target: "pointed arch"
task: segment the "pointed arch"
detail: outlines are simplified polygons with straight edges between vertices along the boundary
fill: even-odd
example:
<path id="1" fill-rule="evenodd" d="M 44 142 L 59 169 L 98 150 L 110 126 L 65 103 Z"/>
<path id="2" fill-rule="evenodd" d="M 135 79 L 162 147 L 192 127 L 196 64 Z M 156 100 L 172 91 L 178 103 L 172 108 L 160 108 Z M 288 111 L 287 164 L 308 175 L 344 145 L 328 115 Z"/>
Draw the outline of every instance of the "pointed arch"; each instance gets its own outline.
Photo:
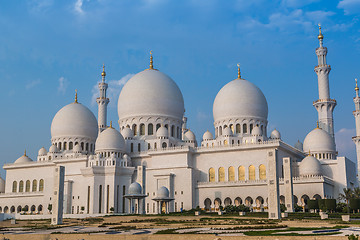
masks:
<path id="1" fill-rule="evenodd" d="M 245 167 L 243 166 L 239 166 L 238 171 L 238 180 L 241 181 L 245 181 Z"/>
<path id="2" fill-rule="evenodd" d="M 220 167 L 218 171 L 219 176 L 218 177 L 218 181 L 221 182 L 225 182 L 225 171 L 224 167 Z"/>
<path id="3" fill-rule="evenodd" d="M 251 165 L 249 167 L 249 180 L 255 180 L 255 166 Z"/>
<path id="4" fill-rule="evenodd" d="M 261 180 L 265 180 L 266 178 L 266 169 L 265 165 L 261 164 L 259 167 L 259 179 Z"/>
<path id="5" fill-rule="evenodd" d="M 209 182 L 215 182 L 215 169 L 214 168 L 210 168 L 209 171 Z"/>
<path id="6" fill-rule="evenodd" d="M 230 166 L 228 170 L 228 181 L 235 181 L 235 168 L 232 166 Z"/>

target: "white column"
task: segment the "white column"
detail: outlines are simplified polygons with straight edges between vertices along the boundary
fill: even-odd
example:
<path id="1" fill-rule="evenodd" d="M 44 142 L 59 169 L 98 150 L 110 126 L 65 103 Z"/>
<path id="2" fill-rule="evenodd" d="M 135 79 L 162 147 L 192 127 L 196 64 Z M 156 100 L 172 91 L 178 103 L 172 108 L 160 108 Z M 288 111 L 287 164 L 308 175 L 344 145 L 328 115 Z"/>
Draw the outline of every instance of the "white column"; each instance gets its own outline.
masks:
<path id="1" fill-rule="evenodd" d="M 63 166 L 56 166 L 54 170 L 54 179 L 53 194 L 52 213 L 51 220 L 51 224 L 54 225 L 62 224 L 63 218 L 63 205 L 64 189 L 64 185 L 65 167 Z"/>
<path id="2" fill-rule="evenodd" d="M 287 209 L 286 211 L 289 212 L 294 212 L 293 195 L 293 191 L 292 172 L 292 165 L 290 156 L 285 158 L 283 158 L 284 179 L 284 184 L 285 192 L 284 197 L 285 195 L 285 205 Z"/>
<path id="3" fill-rule="evenodd" d="M 270 151 L 268 151 L 268 173 L 267 171 L 268 177 L 268 209 L 269 219 L 279 219 L 281 218 L 280 211 L 279 190 L 279 179 L 278 174 L 277 151 L 278 150 L 274 149 Z"/>

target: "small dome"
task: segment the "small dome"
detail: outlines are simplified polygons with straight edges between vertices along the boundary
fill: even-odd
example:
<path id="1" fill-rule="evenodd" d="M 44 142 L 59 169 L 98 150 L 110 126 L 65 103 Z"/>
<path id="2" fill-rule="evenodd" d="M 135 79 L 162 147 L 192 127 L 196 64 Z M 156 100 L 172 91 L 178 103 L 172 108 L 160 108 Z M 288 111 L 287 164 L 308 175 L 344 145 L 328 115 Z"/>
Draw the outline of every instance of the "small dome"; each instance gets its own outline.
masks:
<path id="1" fill-rule="evenodd" d="M 111 127 L 109 127 L 100 133 L 99 136 L 96 141 L 95 146 L 95 152 L 104 151 L 125 152 L 125 142 L 123 136 L 115 129 Z"/>
<path id="2" fill-rule="evenodd" d="M 51 147 L 49 149 L 49 153 L 58 153 L 59 151 L 57 147 L 55 146 L 57 145 L 51 145 Z"/>
<path id="3" fill-rule="evenodd" d="M 76 144 L 73 149 L 73 152 L 77 153 L 81 153 L 82 151 L 82 149 L 80 145 L 78 144 Z"/>
<path id="4" fill-rule="evenodd" d="M 298 139 L 297 143 L 295 143 L 294 147 L 297 149 L 301 151 L 303 151 L 303 145 Z"/>
<path id="5" fill-rule="evenodd" d="M 98 124 L 96 119 L 94 115 L 88 108 L 83 105 L 79 103 L 72 103 L 65 106 L 57 112 L 55 116 L 52 121 L 51 128 L 51 135 L 52 139 L 64 137 L 85 137 L 95 141 L 98 134 Z"/>
<path id="6" fill-rule="evenodd" d="M 309 155 L 302 160 L 299 167 L 299 172 L 300 176 L 317 175 L 322 175 L 321 167 L 321 163 L 314 157 Z"/>
<path id="7" fill-rule="evenodd" d="M 123 86 L 118 99 L 118 114 L 120 120 L 136 117 L 151 116 L 169 117 L 181 121 L 184 113 L 184 102 L 182 94 L 176 83 L 167 75 L 157 70 L 148 69 L 140 72 L 134 76 Z"/>
<path id="8" fill-rule="evenodd" d="M 209 140 L 213 140 L 213 136 L 212 133 L 207 130 L 203 135 L 203 140 L 205 141 Z"/>
<path id="9" fill-rule="evenodd" d="M 43 147 L 39 149 L 41 150 L 38 151 L 38 156 L 43 156 L 47 154 L 47 150 Z"/>
<path id="10" fill-rule="evenodd" d="M 137 182 L 134 182 L 130 184 L 128 191 L 128 195 L 138 195 L 142 194 L 142 189 L 141 185 Z"/>
<path id="11" fill-rule="evenodd" d="M 319 128 L 316 128 L 313 130 L 305 137 L 303 145 L 303 149 L 306 153 L 310 151 L 311 153 L 316 152 L 335 152 L 336 150 L 334 139 L 325 131 Z"/>
<path id="12" fill-rule="evenodd" d="M 135 135 L 133 135 L 133 132 L 129 127 L 125 127 L 121 132 L 121 134 L 122 134 L 124 138 L 131 138 Z"/>
<path id="13" fill-rule="evenodd" d="M 254 136 L 261 136 L 262 134 L 262 132 L 259 126 L 255 126 L 253 129 L 251 134 Z"/>
<path id="14" fill-rule="evenodd" d="M 226 136 L 232 136 L 233 134 L 232 130 L 228 127 L 224 128 L 222 133 L 224 133 L 221 135 Z"/>
<path id="15" fill-rule="evenodd" d="M 159 137 L 166 137 L 167 139 L 168 135 L 168 129 L 163 126 L 161 126 L 156 132 L 156 136 Z"/>
<path id="16" fill-rule="evenodd" d="M 279 131 L 276 129 L 274 129 L 271 133 L 270 138 L 273 139 L 281 139 L 281 135 Z"/>
<path id="17" fill-rule="evenodd" d="M 184 135 L 184 140 L 187 141 L 196 141 L 196 138 L 194 134 L 191 130 L 188 130 Z"/>
<path id="18" fill-rule="evenodd" d="M 34 161 L 25 154 L 24 155 L 17 159 L 14 163 L 15 164 L 24 164 L 29 163 Z"/>
<path id="19" fill-rule="evenodd" d="M 242 79 L 235 79 L 224 86 L 218 93 L 214 101 L 213 107 L 213 111 L 214 121 L 216 122 L 224 120 L 234 119 L 241 118 L 239 119 L 252 118 L 260 119 L 263 121 L 267 121 L 268 113 L 268 107 L 266 99 L 264 95 L 260 89 L 252 83 L 246 80 Z"/>
<path id="20" fill-rule="evenodd" d="M 123 156 L 123 160 L 124 158 L 125 160 L 130 161 L 131 160 L 130 156 L 129 156 L 126 154 L 124 154 Z"/>
<path id="21" fill-rule="evenodd" d="M 155 197 L 160 198 L 169 198 L 169 192 L 168 188 L 167 188 L 164 186 L 160 187 L 157 191 L 157 196 Z"/>

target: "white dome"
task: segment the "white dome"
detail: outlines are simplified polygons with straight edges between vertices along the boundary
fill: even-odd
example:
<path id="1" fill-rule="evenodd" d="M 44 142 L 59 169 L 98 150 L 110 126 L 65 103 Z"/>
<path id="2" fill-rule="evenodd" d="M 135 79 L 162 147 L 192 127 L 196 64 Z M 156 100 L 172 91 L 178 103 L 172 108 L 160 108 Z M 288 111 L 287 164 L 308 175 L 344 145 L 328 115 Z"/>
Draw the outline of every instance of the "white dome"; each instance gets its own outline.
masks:
<path id="1" fill-rule="evenodd" d="M 123 156 L 123 160 L 124 158 L 125 160 L 130 161 L 131 160 L 130 156 L 129 156 L 126 154 L 124 154 Z"/>
<path id="2" fill-rule="evenodd" d="M 73 149 L 73 152 L 80 153 L 82 152 L 82 149 L 80 145 L 78 144 L 76 144 Z"/>
<path id="3" fill-rule="evenodd" d="M 232 136 L 233 135 L 232 131 L 229 127 L 225 127 L 227 128 L 224 128 L 222 133 L 224 133 L 221 135 L 226 136 Z"/>
<path id="4" fill-rule="evenodd" d="M 304 152 L 308 153 L 310 151 L 311 153 L 316 152 L 335 152 L 336 150 L 334 139 L 325 131 L 319 128 L 316 128 L 310 132 L 305 138 L 304 140 L 303 147 Z"/>
<path id="5" fill-rule="evenodd" d="M 42 156 L 47 155 L 47 151 L 43 146 L 40 150 L 39 148 L 38 155 L 38 156 Z"/>
<path id="6" fill-rule="evenodd" d="M 281 139 L 281 135 L 279 131 L 276 129 L 274 129 L 271 133 L 270 138 L 273 139 Z"/>
<path id="7" fill-rule="evenodd" d="M 262 134 L 262 132 L 259 126 L 255 126 L 253 129 L 251 134 L 254 136 L 261 136 Z"/>
<path id="8" fill-rule="evenodd" d="M 168 137 L 168 129 L 163 126 L 161 126 L 156 132 L 156 136 L 159 137 Z"/>
<path id="9" fill-rule="evenodd" d="M 196 141 L 196 138 L 194 134 L 191 130 L 188 130 L 184 135 L 184 140 L 187 141 Z"/>
<path id="10" fill-rule="evenodd" d="M 53 119 L 51 126 L 51 133 L 52 139 L 63 137 L 84 137 L 89 138 L 94 141 L 98 134 L 98 124 L 96 119 L 93 113 L 86 107 L 79 103 L 72 103 L 67 105 L 58 111 Z"/>
<path id="11" fill-rule="evenodd" d="M 142 194 L 142 188 L 140 184 L 136 182 L 134 182 L 130 184 L 128 191 L 128 195 L 138 195 Z"/>
<path id="12" fill-rule="evenodd" d="M 167 75 L 159 71 L 149 69 L 141 72 L 132 77 L 123 87 L 119 96 L 118 103 L 118 111 L 119 119 L 126 119 L 131 117 L 148 116 L 158 116 L 175 118 L 181 121 L 184 113 L 184 102 L 182 94 L 176 83 Z"/>
<path id="13" fill-rule="evenodd" d="M 160 187 L 157 191 L 157 196 L 155 197 L 160 198 L 169 198 L 169 190 L 165 187 L 164 186 Z"/>
<path id="14" fill-rule="evenodd" d="M 311 156 L 306 156 L 301 162 L 299 168 L 299 172 L 300 176 L 315 175 L 322 175 L 321 167 L 321 163 L 315 157 Z"/>
<path id="15" fill-rule="evenodd" d="M 213 140 L 213 135 L 211 134 L 212 133 L 207 130 L 203 135 L 203 140 L 207 141 L 208 140 Z"/>
<path id="16" fill-rule="evenodd" d="M 294 147 L 297 149 L 301 151 L 303 151 L 303 145 L 298 139 L 297 143 L 295 143 Z"/>
<path id="17" fill-rule="evenodd" d="M 96 141 L 95 146 L 95 152 L 104 151 L 125 152 L 125 141 L 122 135 L 115 129 L 111 127 L 109 127 L 102 131 Z"/>
<path id="18" fill-rule="evenodd" d="M 50 145 L 52 146 L 49 148 L 49 153 L 58 153 L 59 152 L 58 148 L 54 145 Z"/>
<path id="19" fill-rule="evenodd" d="M 224 86 L 218 93 L 215 99 L 213 106 L 213 114 L 215 122 L 223 120 L 239 118 L 257 118 L 266 121 L 268 114 L 268 107 L 266 99 L 261 90 L 256 86 L 252 83 L 246 80 L 240 79 L 235 79 Z"/>
<path id="20" fill-rule="evenodd" d="M 121 134 L 122 134 L 124 138 L 131 138 L 135 135 L 133 135 L 133 132 L 129 127 L 125 127 L 121 132 Z"/>
<path id="21" fill-rule="evenodd" d="M 24 164 L 29 163 L 34 161 L 25 154 L 23 155 L 14 162 L 14 164 Z"/>

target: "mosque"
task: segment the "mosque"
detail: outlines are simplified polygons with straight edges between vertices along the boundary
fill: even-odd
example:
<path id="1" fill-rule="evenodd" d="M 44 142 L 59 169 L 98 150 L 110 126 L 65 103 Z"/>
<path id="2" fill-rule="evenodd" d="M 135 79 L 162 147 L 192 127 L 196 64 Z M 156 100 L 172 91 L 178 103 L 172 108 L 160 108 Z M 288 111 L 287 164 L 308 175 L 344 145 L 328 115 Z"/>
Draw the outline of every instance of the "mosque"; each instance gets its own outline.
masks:
<path id="1" fill-rule="evenodd" d="M 162 212 L 177 212 L 199 207 L 207 211 L 219 211 L 221 206 L 245 204 L 255 211 L 268 211 L 271 192 L 269 176 L 276 176 L 279 202 L 284 203 L 290 213 L 296 204 L 306 209 L 307 200 L 315 198 L 337 198 L 342 189 L 358 186 L 356 164 L 345 157 L 338 155 L 335 144 L 333 112 L 337 101 L 330 98 L 329 81 L 330 65 L 326 63 L 327 48 L 323 46 L 323 36 L 319 27 L 319 46 L 316 50 L 318 61 L 315 71 L 318 77 L 319 99 L 312 103 L 318 113 L 318 126 L 309 132 L 302 143 L 298 141 L 294 146 L 284 142 L 279 131 L 274 128 L 268 136 L 268 103 L 262 91 L 250 81 L 242 79 L 239 68 L 237 78 L 226 84 L 218 93 L 213 103 L 214 135 L 208 130 L 203 134 L 202 141 L 198 143 L 194 133 L 187 127 L 187 119 L 184 115 L 184 102 L 182 94 L 174 79 L 154 68 L 152 54 L 150 60 L 150 67 L 132 77 L 121 90 L 118 101 L 119 131 L 107 119 L 107 105 L 111 99 L 107 98 L 107 88 L 105 68 L 103 66 L 102 79 L 98 86 L 101 95 L 97 98 L 98 118 L 75 97 L 75 101 L 65 106 L 56 113 L 51 123 L 51 145 L 48 149 L 40 148 L 36 161 L 31 159 L 25 153 L 12 163 L 2 166 L 6 171 L 6 181 L 0 180 L 0 213 L 8 213 L 16 216 L 29 215 L 35 218 L 39 215 L 49 216 L 54 202 L 58 182 L 54 177 L 54 169 L 62 165 L 65 169 L 62 185 L 63 213 L 74 216 L 118 213 L 131 213 L 154 214 Z M 360 99 L 356 85 L 355 112 L 357 136 L 360 136 Z M 360 137 L 354 137 L 354 142 L 359 145 Z M 275 168 L 269 165 L 270 159 L 275 162 Z"/>

